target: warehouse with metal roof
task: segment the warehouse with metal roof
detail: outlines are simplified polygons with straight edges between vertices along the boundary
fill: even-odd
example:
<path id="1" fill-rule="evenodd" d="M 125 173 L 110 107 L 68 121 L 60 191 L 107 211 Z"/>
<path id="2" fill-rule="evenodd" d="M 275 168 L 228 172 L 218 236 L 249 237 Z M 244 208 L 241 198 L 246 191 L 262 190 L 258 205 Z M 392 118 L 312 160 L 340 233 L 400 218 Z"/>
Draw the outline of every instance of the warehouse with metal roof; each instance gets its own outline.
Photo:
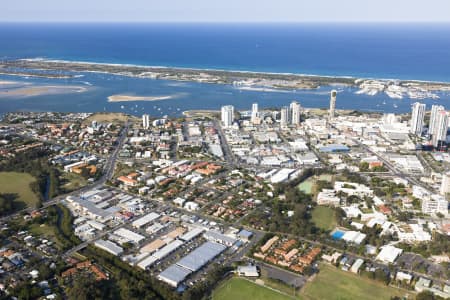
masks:
<path id="1" fill-rule="evenodd" d="M 193 272 L 189 270 L 184 268 L 177 265 L 171 265 L 166 269 L 158 275 L 158 279 L 165 282 L 174 287 L 177 287 L 180 283 L 184 281 L 188 275 L 192 273 Z"/>
<path id="2" fill-rule="evenodd" d="M 177 249 L 182 245 L 185 243 L 179 240 L 176 240 L 174 241 L 162 248 L 158 251 L 153 254 L 153 256 L 159 259 L 161 259 L 168 255 Z"/>
<path id="3" fill-rule="evenodd" d="M 200 235 L 204 230 L 203 228 L 194 228 L 186 233 L 180 237 L 180 239 L 185 241 L 189 241 Z"/>
<path id="4" fill-rule="evenodd" d="M 231 247 L 237 240 L 234 238 L 223 234 L 217 231 L 212 230 L 208 230 L 210 231 L 205 232 L 203 236 L 204 236 L 206 240 L 217 242 Z"/>
<path id="5" fill-rule="evenodd" d="M 153 221 L 159 218 L 160 216 L 158 213 L 152 212 L 132 222 L 132 226 L 136 228 L 140 228 Z"/>
<path id="6" fill-rule="evenodd" d="M 176 263 L 177 265 L 190 270 L 194 272 L 198 271 L 200 269 L 210 261 L 227 249 L 224 245 L 213 242 L 208 241 L 203 244 L 184 257 Z"/>

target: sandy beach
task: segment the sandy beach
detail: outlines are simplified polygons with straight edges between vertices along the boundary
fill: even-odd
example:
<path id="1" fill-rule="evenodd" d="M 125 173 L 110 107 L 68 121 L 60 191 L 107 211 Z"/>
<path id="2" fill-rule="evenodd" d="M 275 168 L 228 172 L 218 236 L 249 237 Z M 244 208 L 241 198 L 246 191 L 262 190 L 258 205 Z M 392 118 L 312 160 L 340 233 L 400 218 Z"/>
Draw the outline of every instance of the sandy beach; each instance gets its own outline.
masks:
<path id="1" fill-rule="evenodd" d="M 108 102 L 120 102 L 141 101 L 154 101 L 169 100 L 174 98 L 174 96 L 173 95 L 161 96 L 138 96 L 128 95 L 119 94 L 115 95 L 112 95 L 108 97 Z"/>
<path id="2" fill-rule="evenodd" d="M 19 83 L 20 82 L 8 81 L 1 81 L 0 79 L 0 85 L 14 85 Z"/>

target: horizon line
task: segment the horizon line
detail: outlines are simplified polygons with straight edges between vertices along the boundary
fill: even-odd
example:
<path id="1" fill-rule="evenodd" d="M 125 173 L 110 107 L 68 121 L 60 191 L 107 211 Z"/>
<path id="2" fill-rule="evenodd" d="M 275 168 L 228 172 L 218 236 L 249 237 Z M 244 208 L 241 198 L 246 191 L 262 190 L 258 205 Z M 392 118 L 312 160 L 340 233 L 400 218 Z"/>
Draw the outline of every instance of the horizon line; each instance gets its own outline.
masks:
<path id="1" fill-rule="evenodd" d="M 381 21 L 351 20 L 347 21 L 341 20 L 315 21 L 186 21 L 176 21 L 178 20 L 170 21 L 171 20 L 163 21 L 136 21 L 128 20 L 130 21 L 116 20 L 94 21 L 79 21 L 71 20 L 73 21 L 57 20 L 33 20 L 29 21 L 17 20 L 8 20 L 4 21 L 0 21 L 0 24 L 37 24 L 35 23 L 44 24 L 206 24 L 243 25 L 249 25 L 253 24 L 257 25 L 262 24 L 276 25 L 291 24 L 345 24 L 387 24 L 385 25 L 394 24 L 422 24 L 420 25 L 426 24 L 435 25 L 443 24 L 450 25 L 450 20 L 446 21 L 428 21 L 424 20 L 408 21 L 401 20 L 395 21 Z"/>

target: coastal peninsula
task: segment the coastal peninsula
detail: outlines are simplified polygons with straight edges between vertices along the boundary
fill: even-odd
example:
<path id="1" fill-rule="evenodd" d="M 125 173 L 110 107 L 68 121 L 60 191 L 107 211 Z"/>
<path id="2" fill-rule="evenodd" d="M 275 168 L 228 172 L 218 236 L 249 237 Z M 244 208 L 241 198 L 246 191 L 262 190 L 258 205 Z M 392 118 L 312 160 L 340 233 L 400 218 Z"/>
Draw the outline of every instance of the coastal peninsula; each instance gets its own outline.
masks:
<path id="1" fill-rule="evenodd" d="M 238 89 L 269 92 L 274 91 L 278 92 L 311 89 L 316 89 L 322 86 L 333 86 L 350 87 L 358 89 L 357 94 L 362 94 L 373 96 L 379 93 L 384 93 L 392 99 L 408 98 L 413 99 L 439 99 L 439 92 L 450 92 L 450 82 L 435 82 L 412 80 L 382 79 L 372 79 L 337 76 L 322 76 L 286 73 L 271 73 L 202 69 L 145 66 L 121 64 L 93 63 L 35 59 L 19 59 L 0 62 L 0 74 L 8 74 L 12 75 L 27 74 L 26 76 L 33 76 L 53 78 L 63 78 L 81 76 L 75 73 L 89 72 L 100 73 L 131 77 L 215 84 L 225 84 L 232 85 Z M 153 99 L 153 97 L 144 97 L 145 99 L 134 98 L 134 100 L 126 97 L 114 98 L 109 102 L 127 101 L 153 101 L 166 99 Z M 17 68 L 23 71 L 17 73 Z"/>

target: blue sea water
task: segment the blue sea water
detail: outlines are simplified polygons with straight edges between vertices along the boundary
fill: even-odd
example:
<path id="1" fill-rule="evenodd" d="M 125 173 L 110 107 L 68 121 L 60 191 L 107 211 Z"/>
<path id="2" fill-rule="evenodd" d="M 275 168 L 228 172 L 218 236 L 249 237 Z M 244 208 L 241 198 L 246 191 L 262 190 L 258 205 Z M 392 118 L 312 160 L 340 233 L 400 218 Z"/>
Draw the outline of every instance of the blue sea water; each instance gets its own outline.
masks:
<path id="1" fill-rule="evenodd" d="M 41 57 L 51 59 L 128 64 L 255 71 L 378 78 L 412 79 L 450 82 L 450 24 L 219 24 L 14 24 L 0 23 L 0 59 Z M 89 92 L 76 94 L 39 96 L 18 99 L 0 98 L 0 113 L 13 110 L 114 111 L 128 110 L 132 113 L 150 112 L 157 105 L 155 113 L 174 113 L 174 111 L 199 108 L 217 109 L 224 104 L 233 104 L 241 109 L 248 108 L 252 102 L 257 101 L 263 106 L 281 106 L 296 98 L 307 107 L 326 107 L 328 102 L 327 92 L 332 88 L 322 88 L 316 91 L 266 92 L 242 91 L 229 86 L 193 83 L 187 83 L 109 76 L 102 74 L 84 74 L 84 78 L 71 80 L 12 78 L 46 84 L 80 83 L 85 80 L 94 85 Z M 336 107 L 399 112 L 410 111 L 411 99 L 393 100 L 383 95 L 373 96 L 355 95 L 354 91 L 343 88 L 339 95 Z M 132 93 L 138 95 L 178 95 L 174 100 L 145 103 L 141 102 L 121 104 L 107 102 L 107 97 L 116 93 Z M 440 100 L 424 100 L 426 104 L 441 103 L 448 108 L 450 103 L 450 94 L 443 93 Z M 139 112 L 136 107 L 131 110 L 131 105 L 138 105 Z M 11 78 L 0 75 L 0 79 Z"/>

